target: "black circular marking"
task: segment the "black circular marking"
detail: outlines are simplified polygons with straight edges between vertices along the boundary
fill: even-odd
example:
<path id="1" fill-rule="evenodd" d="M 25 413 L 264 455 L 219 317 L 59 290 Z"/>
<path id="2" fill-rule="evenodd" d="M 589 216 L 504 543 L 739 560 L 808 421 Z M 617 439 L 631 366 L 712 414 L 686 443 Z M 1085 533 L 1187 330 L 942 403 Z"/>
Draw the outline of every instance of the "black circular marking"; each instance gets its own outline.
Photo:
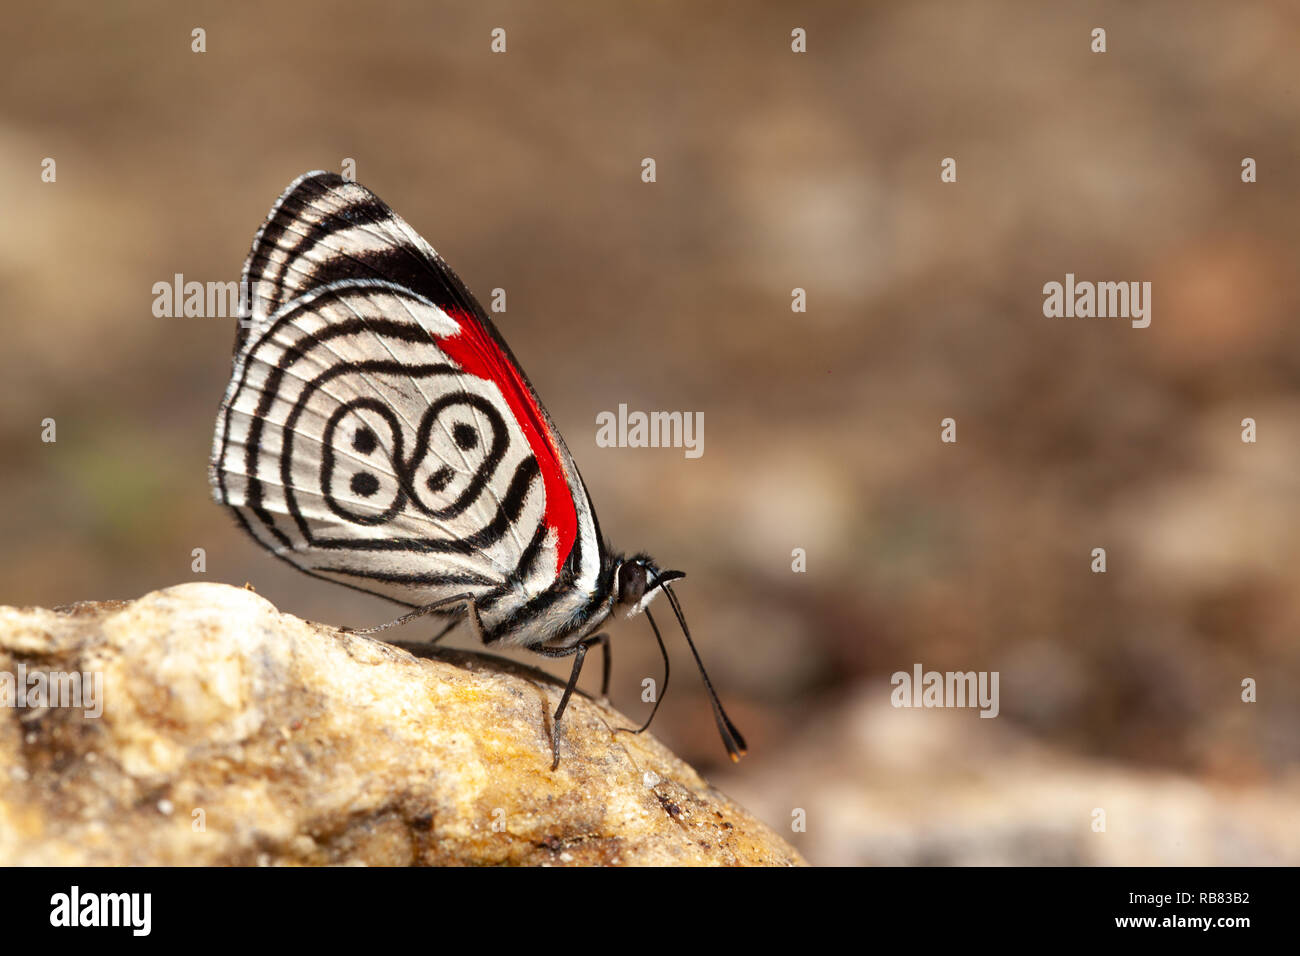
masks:
<path id="1" fill-rule="evenodd" d="M 319 486 L 326 505 L 334 515 L 349 523 L 377 527 L 391 521 L 406 505 L 407 495 L 400 477 L 391 490 L 383 487 L 376 476 L 367 471 L 360 472 L 376 480 L 371 496 L 382 489 L 387 506 L 377 513 L 378 500 L 370 500 L 363 510 L 353 510 L 353 504 L 340 501 L 335 495 L 335 488 L 341 495 L 346 487 L 359 497 L 370 484 L 365 478 L 360 479 L 360 490 L 354 485 L 355 475 L 348 478 L 346 486 L 341 475 L 338 486 L 334 484 L 337 461 L 336 449 L 344 448 L 349 439 L 345 435 L 355 433 L 355 424 L 343 425 L 345 420 L 363 410 L 373 413 L 386 427 L 387 436 L 383 439 L 375 428 L 378 451 L 387 446 L 392 447 L 394 456 L 389 462 L 400 460 L 403 442 L 401 426 L 391 408 L 379 399 L 360 398 L 339 406 L 330 416 L 320 445 Z M 298 513 L 294 514 L 304 539 L 315 544 L 310 528 Z M 288 488 L 291 481 L 287 456 L 281 453 L 282 477 Z M 295 419 L 292 413 L 285 426 L 285 441 L 288 448 Z M 309 394 L 299 398 L 295 411 L 305 406 Z M 388 473 L 387 468 L 380 468 L 379 473 Z M 325 379 L 336 369 L 320 377 Z"/>
<path id="2" fill-rule="evenodd" d="M 367 455 L 373 452 L 377 446 L 377 442 L 375 434 L 372 429 L 367 426 L 362 425 L 355 430 L 352 441 L 353 449 L 362 454 Z"/>
<path id="3" fill-rule="evenodd" d="M 413 506 L 422 513 L 436 520 L 445 520 L 462 514 L 482 494 L 504 458 L 509 442 L 505 419 L 490 400 L 480 395 L 461 391 L 443 395 L 426 409 L 417 431 L 415 445 L 409 459 L 402 460 L 403 470 L 401 474 L 404 488 L 408 489 Z M 431 455 L 431 438 L 435 425 L 444 429 L 446 420 L 439 417 L 449 412 L 448 418 L 463 419 L 451 426 L 451 437 L 456 440 L 458 430 L 463 427 L 473 434 L 475 443 L 484 447 L 482 458 L 461 488 L 458 481 L 456 499 L 437 509 L 420 499 L 410 479 Z M 486 430 L 481 434 L 463 420 L 467 412 L 459 410 L 462 405 L 472 410 L 476 420 L 486 421 Z M 430 464 L 438 466 L 432 469 L 435 477 L 445 463 L 434 456 Z M 421 484 L 421 490 L 429 484 L 426 478 Z"/>
<path id="4" fill-rule="evenodd" d="M 448 466 L 444 465 L 426 479 L 426 485 L 433 493 L 439 493 L 445 489 L 454 476 L 454 471 Z"/>
<path id="5" fill-rule="evenodd" d="M 477 446 L 478 442 L 478 435 L 473 426 L 465 423 L 457 423 L 453 428 L 453 437 L 458 447 L 464 450 L 469 450 Z"/>
<path id="6" fill-rule="evenodd" d="M 374 475 L 368 472 L 358 472 L 351 477 L 350 486 L 353 492 L 363 497 L 373 496 L 379 489 L 379 481 Z"/>

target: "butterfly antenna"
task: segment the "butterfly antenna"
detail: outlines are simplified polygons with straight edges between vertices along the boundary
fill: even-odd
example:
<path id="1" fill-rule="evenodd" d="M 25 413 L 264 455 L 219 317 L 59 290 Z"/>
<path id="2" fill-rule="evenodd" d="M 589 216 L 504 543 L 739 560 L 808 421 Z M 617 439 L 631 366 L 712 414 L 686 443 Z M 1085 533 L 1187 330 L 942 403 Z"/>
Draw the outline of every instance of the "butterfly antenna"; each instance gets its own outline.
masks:
<path id="1" fill-rule="evenodd" d="M 638 729 L 626 728 L 617 728 L 622 731 L 639 734 L 648 729 L 655 716 L 668 687 L 670 674 L 670 663 L 668 653 L 659 629 L 648 608 L 643 612 L 650 623 L 663 657 L 665 671 L 662 685 L 656 697 L 651 713 L 645 722 Z"/>
<path id="2" fill-rule="evenodd" d="M 697 664 L 709 695 L 720 735 L 731 759 L 735 762 L 748 751 L 743 737 L 727 715 L 705 669 L 691 636 L 678 600 L 666 581 L 661 587 L 668 599 Z"/>

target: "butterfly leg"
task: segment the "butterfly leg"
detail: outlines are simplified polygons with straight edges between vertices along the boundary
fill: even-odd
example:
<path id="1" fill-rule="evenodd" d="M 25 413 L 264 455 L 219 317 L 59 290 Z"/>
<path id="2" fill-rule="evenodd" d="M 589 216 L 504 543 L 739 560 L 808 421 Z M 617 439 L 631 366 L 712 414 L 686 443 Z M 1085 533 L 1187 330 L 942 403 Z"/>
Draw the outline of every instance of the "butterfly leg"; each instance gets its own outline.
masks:
<path id="1" fill-rule="evenodd" d="M 543 645 L 535 645 L 529 649 L 545 656 L 558 658 L 571 656 L 575 658 L 571 674 L 553 718 L 552 727 L 553 771 L 559 767 L 559 736 L 561 720 L 580 675 L 587 651 L 594 645 L 599 644 L 603 647 L 603 666 L 602 697 L 607 697 L 610 674 L 610 656 L 608 636 L 602 633 L 585 639 L 573 646 L 565 648 L 548 648 Z"/>
<path id="2" fill-rule="evenodd" d="M 429 639 L 428 643 L 431 645 L 436 644 L 444 637 L 458 626 L 461 622 L 461 618 L 454 618 L 444 626 L 442 630 Z M 481 636 L 481 622 L 479 628 Z"/>
<path id="3" fill-rule="evenodd" d="M 367 628 L 340 628 L 340 630 L 350 633 L 366 635 L 381 632 L 408 622 L 431 613 L 443 612 L 457 605 L 466 607 L 466 614 L 480 642 L 486 643 L 485 634 L 474 595 L 467 592 L 416 609 L 390 622 Z M 431 643 L 435 643 L 448 633 L 459 620 L 454 620 L 433 638 Z"/>
<path id="4" fill-rule="evenodd" d="M 602 678 L 600 696 L 601 702 L 607 704 L 609 700 L 609 689 L 611 678 L 611 646 L 607 634 L 600 633 L 587 640 L 592 646 L 598 643 L 601 647 L 602 653 Z"/>

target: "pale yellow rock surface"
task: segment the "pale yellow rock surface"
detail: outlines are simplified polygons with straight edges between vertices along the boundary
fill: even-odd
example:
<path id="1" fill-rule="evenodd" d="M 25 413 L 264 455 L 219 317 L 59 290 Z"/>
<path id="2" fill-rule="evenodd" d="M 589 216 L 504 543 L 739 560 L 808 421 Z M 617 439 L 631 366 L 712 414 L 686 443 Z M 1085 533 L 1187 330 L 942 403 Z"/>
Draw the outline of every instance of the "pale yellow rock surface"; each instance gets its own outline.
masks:
<path id="1" fill-rule="evenodd" d="M 183 584 L 133 601 L 84 604 L 61 610 L 0 608 L 0 673 L 86 671 L 102 675 L 103 715 L 87 716 L 85 707 L 0 707 L 0 865 L 421 864 L 797 865 L 803 862 L 792 848 L 647 735 L 611 732 L 631 722 L 612 709 L 575 693 L 562 724 L 561 765 L 552 773 L 549 729 L 562 688 L 541 672 L 486 655 L 439 650 L 437 659 L 418 658 L 400 648 L 284 615 L 251 591 L 216 584 Z"/>

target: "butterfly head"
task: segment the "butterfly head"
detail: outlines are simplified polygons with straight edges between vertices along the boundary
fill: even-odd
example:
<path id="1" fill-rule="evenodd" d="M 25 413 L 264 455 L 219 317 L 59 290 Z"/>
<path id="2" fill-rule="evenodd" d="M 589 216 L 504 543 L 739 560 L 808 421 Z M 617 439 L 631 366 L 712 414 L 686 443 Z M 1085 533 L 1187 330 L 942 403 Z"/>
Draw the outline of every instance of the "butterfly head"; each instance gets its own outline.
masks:
<path id="1" fill-rule="evenodd" d="M 666 583 L 686 577 L 682 571 L 661 571 L 647 554 L 639 554 L 629 558 L 620 558 L 615 562 L 612 595 L 613 604 L 630 618 L 645 611 L 653 599 L 661 593 Z"/>
<path id="2" fill-rule="evenodd" d="M 614 559 L 611 605 L 624 610 L 626 616 L 631 617 L 644 613 L 650 624 L 664 659 L 665 673 L 662 689 L 646 722 L 637 732 L 645 730 L 651 723 L 667 689 L 669 658 L 661 633 L 649 609 L 650 602 L 661 593 L 665 594 L 698 667 L 710 699 L 720 735 L 731 759 L 736 760 L 747 751 L 744 739 L 726 714 L 709 678 L 691 637 L 679 600 L 669 584 L 685 577 L 685 572 L 659 569 L 648 555 L 639 554 L 632 557 Z"/>

